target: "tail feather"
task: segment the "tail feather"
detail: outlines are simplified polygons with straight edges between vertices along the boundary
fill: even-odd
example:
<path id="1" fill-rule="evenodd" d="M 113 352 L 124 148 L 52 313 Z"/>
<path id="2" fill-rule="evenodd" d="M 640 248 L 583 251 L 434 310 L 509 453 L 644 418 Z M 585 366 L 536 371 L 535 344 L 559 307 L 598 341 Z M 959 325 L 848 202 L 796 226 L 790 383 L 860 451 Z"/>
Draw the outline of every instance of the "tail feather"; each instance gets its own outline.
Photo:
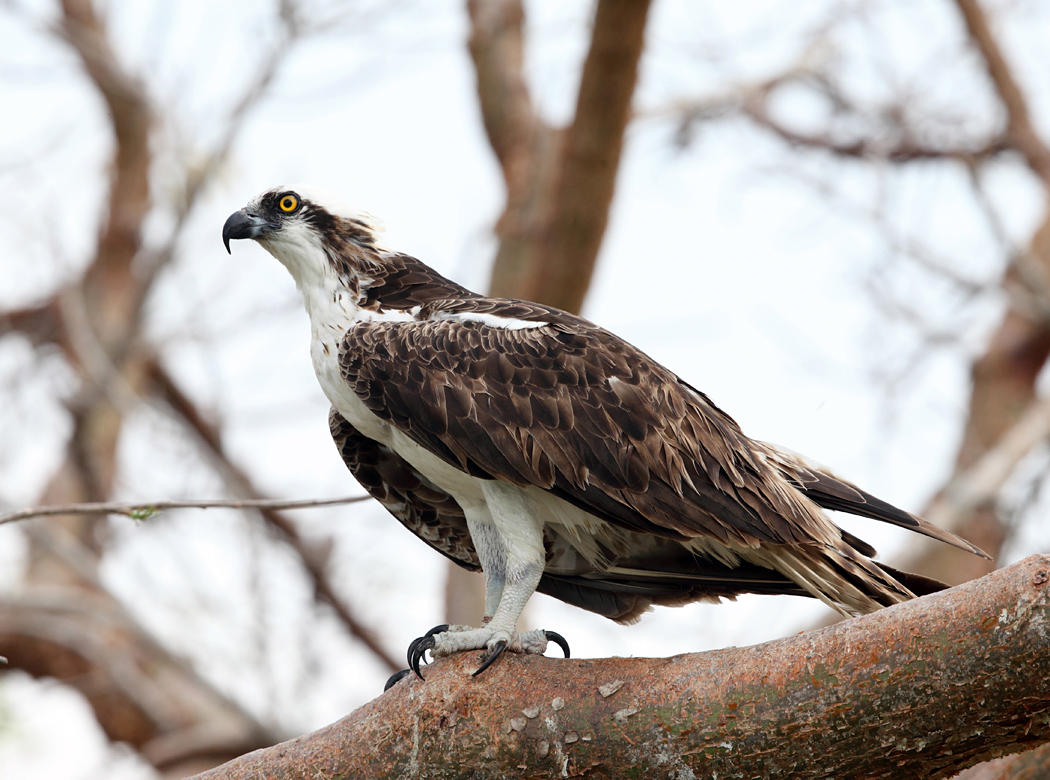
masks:
<path id="1" fill-rule="evenodd" d="M 544 574 L 537 588 L 540 592 L 621 623 L 633 623 L 653 605 L 678 606 L 699 600 L 732 599 L 743 593 L 807 596 L 819 599 L 839 613 L 848 616 L 863 614 L 913 598 L 942 590 L 948 586 L 936 580 L 897 569 L 886 564 L 870 560 L 849 545 L 840 549 L 817 547 L 768 548 L 751 552 L 752 561 L 741 561 L 733 568 L 715 561 L 694 560 L 694 566 L 663 566 L 647 569 L 641 561 L 635 566 L 614 566 L 602 571 L 579 575 Z"/>
<path id="2" fill-rule="evenodd" d="M 905 586 L 909 590 L 917 596 L 922 596 L 941 591 L 951 586 L 933 578 L 900 570 L 880 562 L 875 563 L 891 577 Z"/>
<path id="3" fill-rule="evenodd" d="M 991 558 L 983 550 L 964 539 L 884 501 L 824 469 L 811 464 L 800 456 L 768 444 L 763 444 L 764 450 L 785 477 L 809 498 L 824 509 L 836 510 L 893 524 L 930 537 L 985 558 Z"/>
<path id="4" fill-rule="evenodd" d="M 741 594 L 813 596 L 810 592 L 780 571 L 741 561 L 733 567 L 715 560 L 694 557 L 690 554 L 682 561 L 669 562 L 665 559 L 659 562 L 634 561 L 634 565 L 616 565 L 604 570 L 574 575 L 545 572 L 536 590 L 578 607 L 597 613 L 621 623 L 634 623 L 651 605 L 679 606 L 699 600 L 733 599 Z"/>

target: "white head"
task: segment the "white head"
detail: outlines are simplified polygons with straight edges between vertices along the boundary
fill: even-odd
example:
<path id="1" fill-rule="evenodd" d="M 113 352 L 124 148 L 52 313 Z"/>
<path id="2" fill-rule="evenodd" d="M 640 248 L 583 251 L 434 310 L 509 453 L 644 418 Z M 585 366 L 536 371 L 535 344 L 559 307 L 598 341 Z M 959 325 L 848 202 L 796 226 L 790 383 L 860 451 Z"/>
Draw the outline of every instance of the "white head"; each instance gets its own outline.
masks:
<path id="1" fill-rule="evenodd" d="M 331 200 L 324 200 L 314 191 L 303 188 L 276 187 L 261 194 L 227 219 L 222 230 L 223 241 L 229 253 L 231 239 L 253 239 L 288 268 L 300 287 L 333 274 L 358 276 L 361 269 L 352 267 L 354 259 L 372 260 L 379 249 L 381 228 L 375 220 L 364 213 L 331 205 Z"/>

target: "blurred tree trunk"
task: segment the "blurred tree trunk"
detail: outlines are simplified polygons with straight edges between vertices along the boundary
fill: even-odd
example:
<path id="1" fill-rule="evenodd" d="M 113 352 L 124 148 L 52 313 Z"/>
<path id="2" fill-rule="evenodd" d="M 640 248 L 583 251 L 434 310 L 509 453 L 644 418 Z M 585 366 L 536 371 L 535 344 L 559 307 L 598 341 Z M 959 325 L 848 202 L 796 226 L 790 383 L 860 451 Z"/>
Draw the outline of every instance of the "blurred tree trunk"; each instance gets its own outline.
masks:
<path id="1" fill-rule="evenodd" d="M 1043 187 L 1046 203 L 1044 214 L 1027 247 L 1009 260 L 1001 280 L 1008 305 L 983 352 L 972 364 L 973 383 L 961 442 L 955 461 L 955 475 L 963 472 L 995 448 L 1012 427 L 1038 402 L 1036 381 L 1050 357 L 1050 319 L 1045 315 L 1050 303 L 1050 289 L 1045 281 L 1050 279 L 1050 148 L 1033 125 L 1028 101 L 980 3 L 975 0 L 955 0 L 971 40 L 983 62 L 990 81 L 1003 106 L 1005 121 L 1003 136 L 1007 147 L 1017 153 Z M 921 553 L 908 562 L 929 576 L 955 583 L 983 575 L 990 569 L 1011 532 L 996 509 L 994 496 L 954 518 L 953 529 L 993 555 L 991 562 L 943 549 L 945 545 L 925 545 Z M 925 510 L 933 515 L 946 498 L 942 489 Z"/>
<path id="2" fill-rule="evenodd" d="M 63 459 L 42 494 L 42 503 L 61 504 L 110 499 L 117 479 L 117 452 L 127 414 L 145 406 L 164 409 L 180 422 L 234 493 L 258 496 L 258 491 L 228 457 L 216 428 L 211 426 L 142 338 L 143 311 L 154 281 L 174 255 L 179 234 L 205 185 L 225 161 L 248 111 L 265 93 L 283 57 L 300 30 L 293 0 L 282 0 L 277 7 L 278 44 L 239 96 L 231 95 L 231 110 L 213 147 L 187 165 L 168 241 L 146 247 L 142 226 L 151 211 L 153 145 L 162 143 L 159 118 L 145 85 L 121 59 L 112 44 L 105 20 L 91 0 L 61 0 L 56 32 L 76 56 L 89 84 L 102 101 L 112 134 L 112 157 L 99 234 L 84 274 L 40 305 L 0 314 L 0 333 L 20 332 L 36 347 L 58 347 L 76 378 L 77 390 L 67 405 L 72 429 Z M 0 600 L 0 654 L 9 660 L 3 668 L 65 682 L 84 696 L 107 739 L 128 745 L 160 771 L 179 777 L 280 739 L 284 735 L 275 727 L 264 723 L 198 673 L 190 661 L 161 646 L 105 585 L 99 572 L 106 553 L 106 518 L 79 515 L 24 524 L 30 552 L 26 576 L 18 593 Z M 280 512 L 264 511 L 259 515 L 297 557 L 319 603 L 330 605 L 337 621 L 392 669 L 397 667 L 366 626 L 361 625 L 332 586 L 322 559 L 301 539 L 293 523 Z"/>
<path id="3" fill-rule="evenodd" d="M 184 661 L 157 644 L 103 585 L 98 572 L 106 544 L 104 518 L 78 516 L 26 526 L 30 555 L 22 597 L 0 602 L 0 653 L 9 658 L 9 668 L 70 682 L 86 699 L 108 739 L 133 746 L 157 767 L 200 767 L 273 741 L 277 736 L 205 681 Z M 34 327 L 29 338 L 56 342 L 80 383 L 68 407 L 73 426 L 64 459 L 44 491 L 44 504 L 104 500 L 112 494 L 117 468 L 117 449 L 125 416 L 146 393 L 148 356 L 137 332 L 152 276 L 142 273 L 143 224 L 151 208 L 151 177 L 154 110 L 144 84 L 122 63 L 110 43 L 105 23 L 90 0 L 62 0 L 58 34 L 67 41 L 104 105 L 114 139 L 109 186 L 94 254 L 81 279 L 35 310 L 5 317 L 8 325 Z"/>
<path id="4" fill-rule="evenodd" d="M 1033 125 L 1027 99 L 995 35 L 988 17 L 977 0 L 955 0 L 974 46 L 979 52 L 1006 114 L 1004 135 L 1044 188 L 1045 212 L 1027 248 L 1010 260 L 1003 275 L 1003 287 L 1008 293 L 1007 308 L 984 351 L 972 364 L 973 385 L 962 439 L 955 463 L 955 474 L 959 474 L 998 448 L 1011 431 L 1039 402 L 1036 383 L 1050 356 L 1050 320 L 1045 313 L 1050 305 L 1050 290 L 1045 281 L 1050 278 L 1050 147 Z M 1050 777 L 1050 747 L 1045 745 L 1032 751 L 974 767 L 959 775 L 959 780 L 1001 780 Z M 953 528 L 997 558 L 1010 533 L 993 497 L 961 515 Z M 924 573 L 953 583 L 980 576 L 993 562 L 969 559 L 929 545 L 909 563 Z M 926 509 L 933 512 L 947 499 L 943 488 Z"/>
<path id="5" fill-rule="evenodd" d="M 471 26 L 469 49 L 476 73 L 478 98 L 488 139 L 501 168 L 506 189 L 506 203 L 495 228 L 499 241 L 488 290 L 492 296 L 530 299 L 578 314 L 588 290 L 607 224 L 643 48 L 649 0 L 598 0 L 588 50 L 583 64 L 574 116 L 566 127 L 551 126 L 535 109 L 524 74 L 524 10 L 520 0 L 467 0 Z M 481 577 L 450 565 L 446 587 L 446 617 L 451 623 L 472 624 L 477 622 L 483 603 Z"/>
<path id="6" fill-rule="evenodd" d="M 900 125 L 885 136 L 903 139 L 895 146 L 878 137 L 841 141 L 831 132 L 801 132 L 778 120 L 767 99 L 780 84 L 807 79 L 822 86 L 844 111 L 856 111 L 857 104 L 831 86 L 834 80 L 805 66 L 753 86 L 749 91 L 713 101 L 696 101 L 682 113 L 684 126 L 702 116 L 738 109 L 758 125 L 796 147 L 820 150 L 842 157 L 898 164 L 934 160 L 954 161 L 970 170 L 975 189 L 982 166 L 1006 152 L 1015 153 L 1044 191 L 1044 212 L 1027 245 L 1006 258 L 999 288 L 1005 293 L 1006 307 L 984 348 L 971 365 L 972 386 L 952 474 L 920 513 L 930 521 L 959 533 L 988 551 L 993 561 L 982 560 L 945 545 L 921 540 L 898 566 L 954 584 L 982 576 L 992 569 L 1012 531 L 999 506 L 1001 491 L 1019 463 L 1050 434 L 1050 400 L 1039 396 L 1037 381 L 1050 359 L 1050 183 L 1050 146 L 1034 123 L 1029 98 L 995 32 L 994 23 L 979 0 L 953 0 L 1003 112 L 1003 127 L 995 136 L 976 143 L 939 146 L 920 143 L 923 134 L 908 126 L 904 109 L 893 114 Z M 1045 746 L 1027 755 L 999 761 L 987 767 L 976 767 L 960 776 L 969 779 L 1050 776 L 1050 751 Z"/>

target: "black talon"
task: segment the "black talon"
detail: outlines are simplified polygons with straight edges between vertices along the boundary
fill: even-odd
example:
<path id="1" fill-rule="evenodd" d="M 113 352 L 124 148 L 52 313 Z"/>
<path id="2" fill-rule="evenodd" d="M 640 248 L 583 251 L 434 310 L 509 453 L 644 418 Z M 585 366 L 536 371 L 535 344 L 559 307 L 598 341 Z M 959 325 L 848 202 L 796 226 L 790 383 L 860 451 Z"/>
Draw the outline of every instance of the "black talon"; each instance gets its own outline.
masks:
<path id="1" fill-rule="evenodd" d="M 561 635 L 554 631 L 544 630 L 544 634 L 547 640 L 556 643 L 563 651 L 565 659 L 570 657 L 570 649 L 567 640 Z"/>
<path id="2" fill-rule="evenodd" d="M 434 636 L 445 631 L 449 628 L 449 624 L 440 624 L 430 629 L 422 636 L 412 640 L 408 648 L 407 657 L 409 669 L 415 673 L 420 679 L 424 679 L 420 671 L 420 661 L 425 662 L 425 655 L 427 651 L 433 649 L 435 643 Z"/>
<path id="3" fill-rule="evenodd" d="M 410 645 L 408 651 L 408 663 L 409 667 L 420 679 L 424 679 L 420 670 L 420 662 L 423 661 L 426 651 L 432 649 L 435 643 L 433 636 L 426 636 L 415 639 Z"/>
<path id="4" fill-rule="evenodd" d="M 491 664 L 501 656 L 506 649 L 508 643 L 504 640 L 499 640 L 478 669 L 471 674 L 476 677 L 486 670 Z"/>
<path id="5" fill-rule="evenodd" d="M 384 692 L 388 690 L 402 679 L 410 674 L 410 669 L 403 669 L 390 676 L 383 687 Z"/>

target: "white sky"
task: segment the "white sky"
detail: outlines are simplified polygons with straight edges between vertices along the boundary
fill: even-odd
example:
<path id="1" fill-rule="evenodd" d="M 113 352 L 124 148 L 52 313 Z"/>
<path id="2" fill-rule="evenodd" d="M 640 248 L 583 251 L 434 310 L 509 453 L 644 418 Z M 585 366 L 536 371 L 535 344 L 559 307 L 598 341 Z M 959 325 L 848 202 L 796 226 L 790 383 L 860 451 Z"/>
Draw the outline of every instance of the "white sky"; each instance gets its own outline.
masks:
<path id="1" fill-rule="evenodd" d="M 967 364 L 997 313 L 995 300 L 967 305 L 946 283 L 901 259 L 869 217 L 876 208 L 898 236 L 921 243 L 958 273 L 994 282 L 1000 258 L 959 169 L 931 164 L 881 170 L 792 152 L 738 121 L 704 125 L 686 150 L 676 150 L 670 123 L 644 118 L 631 127 L 611 223 L 584 314 L 638 345 L 710 395 L 752 434 L 809 455 L 892 502 L 915 510 L 949 470 L 967 389 Z M 294 497 L 357 493 L 328 438 L 325 403 L 309 364 L 306 321 L 287 273 L 257 246 L 240 243 L 228 258 L 218 237 L 224 219 L 256 193 L 281 182 L 311 182 L 381 217 L 390 243 L 473 288 L 484 288 L 494 245 L 490 229 L 502 206 L 502 182 L 480 127 L 460 3 L 360 4 L 368 12 L 297 48 L 268 100 L 254 113 L 228 167 L 196 213 L 178 258 L 153 300 L 149 330 L 175 371 L 223 426 L 230 453 L 275 495 Z M 149 627 L 258 712 L 278 707 L 290 732 L 319 727 L 378 694 L 386 673 L 328 621 L 317 622 L 309 593 L 284 555 L 236 513 L 182 512 L 139 526 L 121 521 L 103 574 Z M 964 32 L 947 2 L 793 3 L 769 1 L 744 4 L 657 0 L 636 104 L 642 111 L 775 72 L 796 58 L 800 41 L 831 7 L 865 7 L 824 52 L 850 87 L 873 101 L 904 92 L 915 97 L 915 113 L 950 138 L 994 127 L 998 117 L 973 57 L 959 57 Z M 0 72 L 8 119 L 0 136 L 0 179 L 8 195 L 0 224 L 0 306 L 18 305 L 84 263 L 95 236 L 109 140 L 100 107 L 67 53 L 28 19 L 48 18 L 47 3 L 37 2 L 25 14 L 0 10 Z M 176 185 L 164 179 L 183 154 L 199 153 L 272 36 L 264 7 L 249 2 L 111 3 L 107 4 L 124 56 L 138 65 L 157 102 L 175 118 L 167 127 L 157 195 L 162 202 Z M 332 558 L 341 592 L 395 653 L 442 617 L 443 562 L 375 505 L 301 513 L 304 533 L 335 539 Z M 576 656 L 665 655 L 777 638 L 811 622 L 824 608 L 802 599 L 752 597 L 730 604 L 659 610 L 627 629 L 538 595 L 528 609 L 532 623 L 565 632 Z M 114 767 L 79 698 L 62 688 L 0 677 L 0 777 L 149 777 L 133 759 Z M 66 427 L 50 390 L 63 372 L 53 359 L 28 372 L 26 345 L 0 345 L 0 391 L 14 399 L 0 415 L 0 503 L 31 503 L 55 460 Z M 121 492 L 131 498 L 216 494 L 220 486 L 168 424 L 146 412 L 130 422 L 122 450 Z M 535 97 L 548 116 L 562 120 L 571 111 L 590 3 L 529 3 L 529 70 Z M 1044 123 L 1050 94 L 1037 3 L 1013 3 L 1004 33 Z M 1041 211 L 1038 190 L 1014 160 L 1003 160 L 987 176 L 988 193 L 1013 240 L 1023 242 Z M 875 307 L 866 286 L 875 280 L 962 341 L 956 350 L 920 351 L 918 365 L 895 391 L 879 378 L 899 372 L 916 345 L 915 329 Z M 800 91 L 786 96 L 780 109 L 801 127 L 821 127 L 827 107 Z M 0 529 L 0 583 L 17 581 L 20 548 L 14 528 Z M 852 523 L 889 558 L 910 541 L 906 534 L 864 523 Z M 168 226 L 161 213 L 151 223 L 155 238 Z"/>

